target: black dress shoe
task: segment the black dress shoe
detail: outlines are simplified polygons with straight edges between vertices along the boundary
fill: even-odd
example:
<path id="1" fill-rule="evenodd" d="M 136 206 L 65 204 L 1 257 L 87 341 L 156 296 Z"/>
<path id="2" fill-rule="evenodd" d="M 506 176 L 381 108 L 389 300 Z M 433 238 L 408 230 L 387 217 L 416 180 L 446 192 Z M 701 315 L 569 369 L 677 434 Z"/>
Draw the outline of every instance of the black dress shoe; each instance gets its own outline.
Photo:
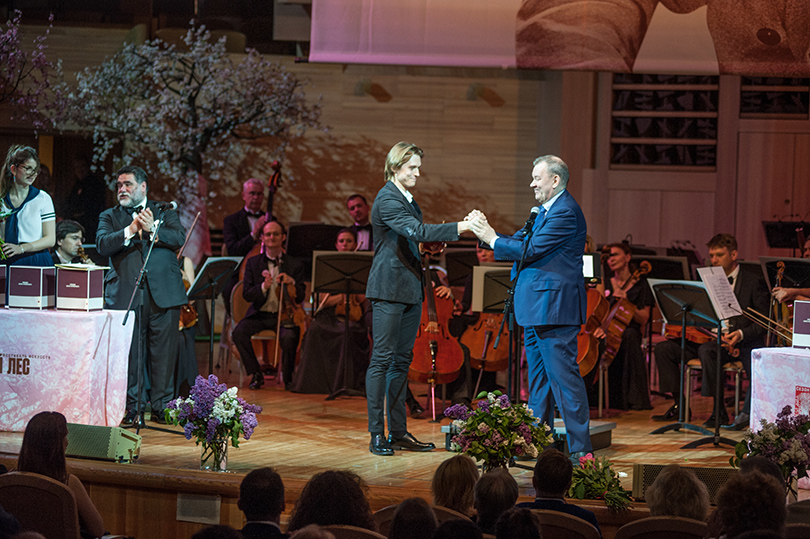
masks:
<path id="1" fill-rule="evenodd" d="M 127 411 L 125 415 L 120 424 L 120 427 L 124 428 L 133 427 L 137 414 L 137 412 L 133 410 L 134 411 Z"/>
<path id="2" fill-rule="evenodd" d="M 714 429 L 716 426 L 716 418 L 714 413 L 712 413 L 708 420 L 703 423 L 703 427 L 709 429 Z M 725 408 L 721 408 L 719 424 L 722 425 L 729 423 L 729 417 Z"/>
<path id="3" fill-rule="evenodd" d="M 421 406 L 417 400 L 413 399 L 414 400 L 407 400 L 406 403 L 410 411 L 410 416 L 413 418 L 419 418 L 426 410 Z"/>
<path id="4" fill-rule="evenodd" d="M 678 404 L 673 404 L 664 414 L 658 415 L 654 415 L 650 418 L 654 421 L 658 421 L 662 422 L 667 421 L 678 421 L 680 408 Z"/>
<path id="5" fill-rule="evenodd" d="M 750 418 L 749 414 L 742 412 L 736 416 L 734 422 L 729 425 L 721 425 L 722 428 L 729 430 L 733 430 L 737 431 L 742 430 L 750 426 Z"/>
<path id="6" fill-rule="evenodd" d="M 394 454 L 393 448 L 391 447 L 383 434 L 372 435 L 369 447 L 370 452 L 376 455 L 385 456 L 389 456 Z"/>
<path id="7" fill-rule="evenodd" d="M 167 424 L 165 417 L 165 408 L 157 411 L 153 410 L 151 414 L 151 420 L 156 423 L 163 424 Z"/>
<path id="8" fill-rule="evenodd" d="M 388 442 L 393 449 L 400 450 L 424 452 L 427 451 L 432 451 L 436 446 L 432 443 L 425 443 L 418 441 L 411 433 L 407 433 L 399 438 L 395 438 L 389 433 Z"/>
<path id="9" fill-rule="evenodd" d="M 264 376 L 262 372 L 257 372 L 252 375 L 252 379 L 249 385 L 249 389 L 260 389 L 264 384 Z"/>

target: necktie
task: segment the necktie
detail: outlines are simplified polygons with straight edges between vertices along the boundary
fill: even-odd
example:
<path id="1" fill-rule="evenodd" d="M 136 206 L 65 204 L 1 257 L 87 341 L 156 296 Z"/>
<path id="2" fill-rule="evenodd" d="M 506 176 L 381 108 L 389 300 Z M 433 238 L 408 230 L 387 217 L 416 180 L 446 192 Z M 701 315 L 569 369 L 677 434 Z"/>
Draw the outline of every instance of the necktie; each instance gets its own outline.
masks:
<path id="1" fill-rule="evenodd" d="M 256 218 L 260 218 L 265 215 L 263 212 L 259 212 L 255 213 L 247 212 L 247 215 L 250 217 Z"/>
<path id="2" fill-rule="evenodd" d="M 280 258 L 268 258 L 268 263 L 269 263 L 275 266 L 280 265 Z"/>

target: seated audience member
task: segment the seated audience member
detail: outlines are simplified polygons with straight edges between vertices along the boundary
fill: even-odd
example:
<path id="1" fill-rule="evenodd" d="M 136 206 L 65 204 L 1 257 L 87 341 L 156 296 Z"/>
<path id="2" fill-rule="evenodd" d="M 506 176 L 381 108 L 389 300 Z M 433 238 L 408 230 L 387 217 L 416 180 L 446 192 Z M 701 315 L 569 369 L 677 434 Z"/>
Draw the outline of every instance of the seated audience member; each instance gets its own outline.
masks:
<path id="1" fill-rule="evenodd" d="M 25 531 L 11 537 L 10 539 L 48 539 L 40 533 L 34 531 Z"/>
<path id="2" fill-rule="evenodd" d="M 754 530 L 745 532 L 737 536 L 737 539 L 783 539 L 783 535 L 779 533 L 772 530 Z"/>
<path id="3" fill-rule="evenodd" d="M 440 524 L 433 535 L 433 539 L 483 539 L 482 533 L 475 523 L 466 519 L 449 519 Z"/>
<path id="4" fill-rule="evenodd" d="M 595 526 L 601 535 L 601 531 L 597 520 L 593 512 L 573 504 L 566 503 L 565 497 L 572 483 L 573 471 L 573 463 L 561 452 L 552 448 L 548 448 L 539 454 L 534 469 L 532 483 L 536 492 L 536 498 L 534 502 L 519 503 L 517 507 L 532 509 L 554 510 L 574 516 L 586 521 Z"/>
<path id="5" fill-rule="evenodd" d="M 720 489 L 716 498 L 717 508 L 716 512 L 720 528 L 718 536 L 722 535 L 727 539 L 735 539 L 745 532 L 755 530 L 770 530 L 782 534 L 786 517 L 785 494 L 784 486 L 773 477 L 756 471 L 732 475 Z"/>
<path id="6" fill-rule="evenodd" d="M 67 472 L 65 453 L 68 443 L 67 439 L 68 431 L 65 417 L 60 412 L 40 412 L 31 419 L 26 427 L 19 455 L 17 469 L 22 472 L 30 472 L 44 475 L 67 485 L 73 494 L 76 500 L 80 526 L 84 536 L 101 537 L 105 532 L 103 520 L 78 477 Z"/>
<path id="7" fill-rule="evenodd" d="M 315 524 L 310 524 L 295 532 L 291 537 L 297 539 L 335 539 L 335 536 L 330 532 Z"/>
<path id="8" fill-rule="evenodd" d="M 483 533 L 494 534 L 496 523 L 501 514 L 514 507 L 519 495 L 518 484 L 506 468 L 497 468 L 484 474 L 476 483 L 474 487 L 474 504 L 477 514 L 476 522 Z"/>
<path id="9" fill-rule="evenodd" d="M 434 504 L 453 510 L 468 516 L 473 513 L 474 497 L 473 493 L 475 485 L 479 478 L 479 473 L 475 463 L 469 456 L 460 454 L 443 461 L 438 467 L 431 481 L 431 488 Z"/>
<path id="10" fill-rule="evenodd" d="M 501 515 L 496 524 L 495 529 L 495 533 L 496 539 L 541 539 L 540 524 L 538 516 L 529 509 L 516 507 L 508 510 Z"/>
<path id="11" fill-rule="evenodd" d="M 69 220 L 64 220 L 57 223 L 55 235 L 56 241 L 55 246 L 51 249 L 51 254 L 54 264 L 82 263 L 82 259 L 79 255 L 79 247 L 81 247 L 84 237 L 85 231 L 81 224 L 75 221 Z"/>
<path id="12" fill-rule="evenodd" d="M 430 539 L 433 535 L 438 525 L 436 516 L 430 505 L 421 498 L 416 497 L 409 498 L 400 503 L 395 512 L 391 524 L 388 535 L 388 539 Z"/>
<path id="13" fill-rule="evenodd" d="M 239 500 L 237 506 L 245 514 L 246 522 L 241 532 L 244 539 L 280 539 L 288 536 L 281 531 L 280 524 L 280 518 L 285 506 L 284 486 L 281 477 L 272 468 L 267 467 L 254 470 L 247 474 L 240 484 Z"/>
<path id="14" fill-rule="evenodd" d="M 245 316 L 237 325 L 232 334 L 232 338 L 247 373 L 253 377 L 249 388 L 258 389 L 264 385 L 264 378 L 250 339 L 255 334 L 268 329 L 276 330 L 280 302 L 287 301 L 279 298 L 278 290 L 282 283 L 287 285 L 290 300 L 298 305 L 303 301 L 305 293 L 305 271 L 303 265 L 283 252 L 283 247 L 286 236 L 286 228 L 279 221 L 270 221 L 263 227 L 261 238 L 264 247 L 263 252 L 248 259 L 246 263 L 242 294 L 245 300 L 251 303 Z M 291 387 L 300 332 L 300 328 L 283 313 L 280 331 L 280 340 L 282 375 L 286 390 Z"/>
<path id="15" fill-rule="evenodd" d="M 0 505 L 0 539 L 9 539 L 16 535 L 19 531 L 19 524 L 16 518 L 5 510 Z"/>
<path id="16" fill-rule="evenodd" d="M 368 331 L 365 321 L 365 312 L 368 304 L 363 294 L 352 294 L 350 298 L 348 336 L 345 321 L 346 313 L 345 294 L 330 294 L 322 293 L 318 295 L 314 317 L 303 338 L 299 363 L 296 367 L 291 391 L 303 393 L 329 394 L 341 389 L 360 389 L 364 382 L 370 355 Z M 337 235 L 336 248 L 338 252 L 355 252 L 356 243 L 354 232 L 348 228 L 344 228 Z M 345 363 L 347 359 L 352 370 L 352 383 L 345 379 Z M 348 347 L 344 341 L 348 337 Z"/>
<path id="17" fill-rule="evenodd" d="M 194 534 L 191 539 L 242 539 L 242 535 L 238 531 L 231 527 L 226 525 L 213 525 L 202 529 Z"/>
<path id="18" fill-rule="evenodd" d="M 709 508 L 709 495 L 705 484 L 697 478 L 693 472 L 676 464 L 671 464 L 662 470 L 645 493 L 646 500 L 651 516 L 667 516 L 689 518 L 694 520 L 705 521 L 707 517 Z"/>
<path id="19" fill-rule="evenodd" d="M 779 466 L 773 462 L 762 456 L 751 456 L 740 461 L 739 468 L 740 473 L 746 474 L 755 471 L 771 476 L 781 483 L 785 481 Z"/>
<path id="20" fill-rule="evenodd" d="M 292 533 L 310 524 L 327 525 L 351 525 L 375 531 L 377 527 L 372 514 L 366 494 L 368 486 L 363 479 L 354 472 L 343 470 L 329 470 L 317 474 L 310 479 L 304 487 L 296 503 L 289 520 L 288 531 Z"/>

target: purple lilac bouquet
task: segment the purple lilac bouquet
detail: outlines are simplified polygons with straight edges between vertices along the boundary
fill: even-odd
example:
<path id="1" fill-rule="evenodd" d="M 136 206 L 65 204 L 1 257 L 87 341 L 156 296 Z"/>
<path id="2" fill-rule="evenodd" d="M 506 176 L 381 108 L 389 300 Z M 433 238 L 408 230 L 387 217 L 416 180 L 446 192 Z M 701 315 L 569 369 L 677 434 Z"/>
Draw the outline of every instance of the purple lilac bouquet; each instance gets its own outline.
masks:
<path id="1" fill-rule="evenodd" d="M 166 419 L 173 424 L 183 426 L 187 440 L 196 437 L 196 444 L 210 444 L 213 440 L 230 438 L 233 447 L 239 447 L 239 436 L 243 434 L 245 439 L 249 439 L 258 423 L 256 416 L 263 410 L 260 406 L 249 404 L 237 395 L 237 387 L 228 388 L 226 384 L 220 384 L 216 376 L 212 374 L 206 379 L 201 376 L 197 377 L 188 399 L 178 398 L 170 402 L 166 410 Z"/>
<path id="2" fill-rule="evenodd" d="M 761 430 L 748 432 L 743 439 L 735 447 L 735 456 L 730 459 L 730 465 L 737 467 L 743 458 L 759 455 L 777 464 L 782 472 L 787 492 L 795 495 L 793 480 L 794 476 L 798 479 L 807 476 L 810 462 L 810 417 L 806 414 L 793 414 L 791 406 L 787 405 L 778 413 L 775 423 L 769 423 L 766 419 L 761 420 Z"/>
<path id="3" fill-rule="evenodd" d="M 451 425 L 458 433 L 451 439 L 451 449 L 466 454 L 478 461 L 482 461 L 485 471 L 498 467 L 505 467 L 514 456 L 536 457 L 540 448 L 552 443 L 551 429 L 547 424 L 537 421 L 526 404 L 512 405 L 507 396 L 496 391 L 491 393 L 483 392 L 478 395 L 477 409 L 472 410 L 465 405 L 458 404 L 445 409 L 444 415 L 454 420 Z"/>

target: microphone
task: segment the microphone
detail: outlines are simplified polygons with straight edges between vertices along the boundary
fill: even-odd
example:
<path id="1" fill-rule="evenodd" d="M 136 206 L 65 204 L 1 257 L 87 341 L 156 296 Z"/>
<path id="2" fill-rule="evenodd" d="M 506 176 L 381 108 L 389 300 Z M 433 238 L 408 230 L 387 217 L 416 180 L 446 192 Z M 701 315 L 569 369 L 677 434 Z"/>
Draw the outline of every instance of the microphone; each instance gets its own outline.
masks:
<path id="1" fill-rule="evenodd" d="M 175 200 L 170 202 L 154 202 L 154 204 L 158 210 L 164 211 L 168 209 L 171 209 L 176 210 L 178 206 Z"/>
<path id="2" fill-rule="evenodd" d="M 540 206 L 536 206 L 531 209 L 530 216 L 525 223 L 523 230 L 524 235 L 528 234 L 532 229 L 538 215 L 540 211 Z"/>

